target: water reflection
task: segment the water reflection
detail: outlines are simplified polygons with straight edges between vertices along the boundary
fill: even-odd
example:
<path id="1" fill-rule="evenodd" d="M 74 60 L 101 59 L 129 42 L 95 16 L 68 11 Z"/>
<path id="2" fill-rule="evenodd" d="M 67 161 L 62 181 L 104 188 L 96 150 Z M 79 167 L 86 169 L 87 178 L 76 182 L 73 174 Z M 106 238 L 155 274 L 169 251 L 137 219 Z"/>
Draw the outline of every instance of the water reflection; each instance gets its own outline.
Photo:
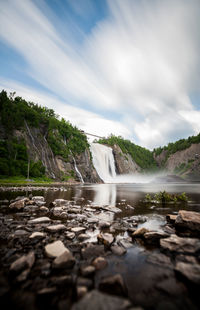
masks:
<path id="1" fill-rule="evenodd" d="M 96 205 L 102 206 L 104 205 L 108 205 L 115 206 L 116 204 L 116 199 L 117 195 L 116 184 L 102 184 L 94 188 L 94 195 L 93 204 Z"/>

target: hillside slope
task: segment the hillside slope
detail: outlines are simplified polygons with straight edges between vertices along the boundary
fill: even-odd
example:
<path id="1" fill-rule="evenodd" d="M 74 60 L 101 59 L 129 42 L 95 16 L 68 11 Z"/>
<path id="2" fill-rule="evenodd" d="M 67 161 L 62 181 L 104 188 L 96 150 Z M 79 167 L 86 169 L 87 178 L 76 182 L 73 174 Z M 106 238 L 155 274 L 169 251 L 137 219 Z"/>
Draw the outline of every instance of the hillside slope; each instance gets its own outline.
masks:
<path id="1" fill-rule="evenodd" d="M 81 178 L 79 172 L 81 173 L 82 177 L 85 182 L 99 182 L 100 180 L 93 166 L 86 136 L 75 127 L 63 119 L 59 120 L 59 117 L 50 109 L 41 107 L 37 105 L 26 101 L 19 97 L 8 96 L 3 90 L 0 94 L 0 176 L 22 176 L 27 177 L 28 171 L 30 177 L 41 177 L 46 176 L 56 180 L 61 180 L 66 181 L 69 179 L 75 179 L 79 181 Z"/>

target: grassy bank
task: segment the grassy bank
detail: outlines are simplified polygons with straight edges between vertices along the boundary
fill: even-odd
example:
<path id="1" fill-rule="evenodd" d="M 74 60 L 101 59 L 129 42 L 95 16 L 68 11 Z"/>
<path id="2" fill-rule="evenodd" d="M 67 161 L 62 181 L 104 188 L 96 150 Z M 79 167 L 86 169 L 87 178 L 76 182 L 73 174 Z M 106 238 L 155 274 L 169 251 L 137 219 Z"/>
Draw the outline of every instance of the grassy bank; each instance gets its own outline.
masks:
<path id="1" fill-rule="evenodd" d="M 8 184 L 18 184 L 25 185 L 29 184 L 33 185 L 38 184 L 51 184 L 55 183 L 55 180 L 46 177 L 42 178 L 34 178 L 27 180 L 26 178 L 18 176 L 14 176 L 12 177 L 0 177 L 0 183 L 1 185 Z"/>

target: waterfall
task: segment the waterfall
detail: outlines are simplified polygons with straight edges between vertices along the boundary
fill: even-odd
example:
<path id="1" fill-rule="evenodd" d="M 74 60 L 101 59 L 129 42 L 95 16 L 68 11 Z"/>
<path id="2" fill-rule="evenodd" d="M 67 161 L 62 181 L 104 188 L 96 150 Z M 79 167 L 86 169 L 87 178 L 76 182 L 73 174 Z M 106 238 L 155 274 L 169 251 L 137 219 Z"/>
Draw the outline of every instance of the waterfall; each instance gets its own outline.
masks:
<path id="1" fill-rule="evenodd" d="M 113 155 L 112 148 L 96 143 L 91 143 L 90 148 L 92 154 L 94 166 L 100 178 L 106 183 L 110 183 L 115 182 L 116 175 L 115 166 L 114 156 Z"/>
<path id="2" fill-rule="evenodd" d="M 74 165 L 75 170 L 78 176 L 82 183 L 84 183 L 84 181 L 80 172 L 77 167 L 76 162 L 74 156 L 71 157 L 73 157 Z"/>

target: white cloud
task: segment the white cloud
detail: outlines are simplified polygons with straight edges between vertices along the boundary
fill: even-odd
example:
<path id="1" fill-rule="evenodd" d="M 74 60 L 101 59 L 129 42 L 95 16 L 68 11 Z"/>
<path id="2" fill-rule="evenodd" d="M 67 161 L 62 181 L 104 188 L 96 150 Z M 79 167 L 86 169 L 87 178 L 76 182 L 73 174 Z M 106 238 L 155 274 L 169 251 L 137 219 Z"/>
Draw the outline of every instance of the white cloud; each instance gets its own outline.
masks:
<path id="1" fill-rule="evenodd" d="M 199 20 L 200 2 L 196 0 L 173 0 L 147 1 L 125 0 L 108 1 L 110 11 L 107 18 L 96 25 L 92 31 L 79 46 L 67 38 L 63 38 L 56 28 L 32 1 L 8 1 L 1 2 L 0 13 L 0 37 L 19 52 L 26 61 L 26 73 L 55 94 L 54 100 L 58 96 L 80 107 L 81 114 L 73 112 L 74 107 L 66 106 L 74 122 L 93 132 L 98 132 L 100 126 L 102 132 L 114 133 L 135 139 L 139 144 L 151 148 L 188 135 L 192 133 L 197 133 L 199 129 L 199 122 L 194 115 L 198 115 L 189 98 L 189 93 L 199 89 L 200 81 L 200 68 L 199 57 L 200 51 Z M 107 120 L 97 114 L 86 111 L 87 126 L 82 117 L 84 108 L 83 101 L 92 111 L 115 112 L 122 115 L 118 122 Z M 84 15 L 83 7 L 75 8 L 77 14 Z"/>

